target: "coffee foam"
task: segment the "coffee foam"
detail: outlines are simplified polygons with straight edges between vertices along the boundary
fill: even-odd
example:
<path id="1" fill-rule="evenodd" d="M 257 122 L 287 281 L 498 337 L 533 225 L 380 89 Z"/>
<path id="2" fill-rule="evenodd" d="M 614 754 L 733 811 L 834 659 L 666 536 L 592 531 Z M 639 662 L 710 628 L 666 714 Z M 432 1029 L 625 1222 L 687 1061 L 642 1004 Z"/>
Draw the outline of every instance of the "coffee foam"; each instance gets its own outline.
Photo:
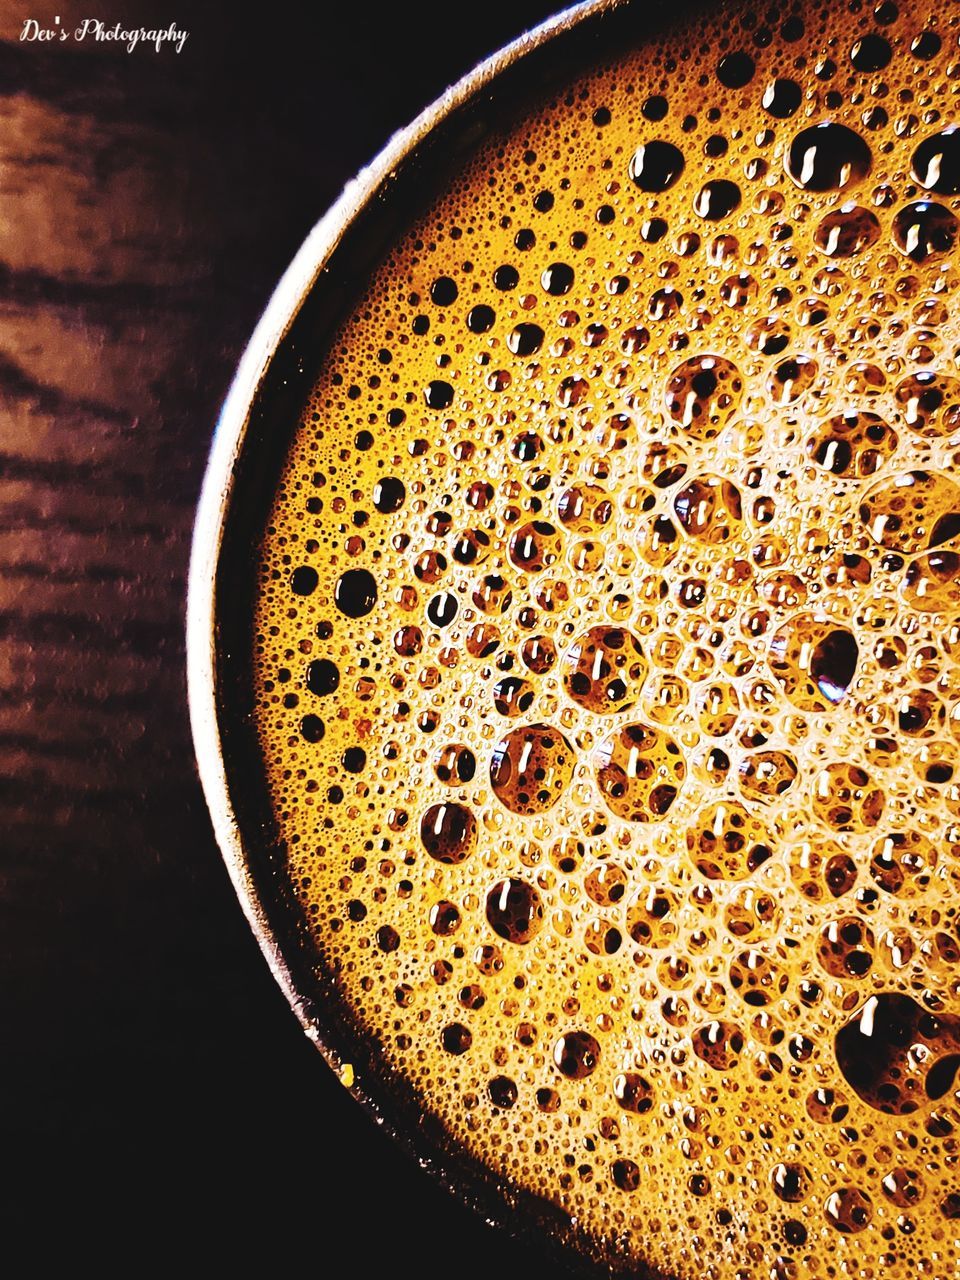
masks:
<path id="1" fill-rule="evenodd" d="M 611 1265 L 651 1266 L 674 1278 L 954 1277 L 958 1270 L 960 997 L 958 924 L 960 489 L 953 478 L 960 410 L 956 245 L 960 133 L 953 133 L 958 17 L 947 5 L 818 5 L 768 14 L 735 5 L 686 21 L 532 107 L 510 131 L 487 139 L 415 225 L 399 234 L 331 344 L 287 458 L 261 547 L 255 626 L 255 715 L 288 875 L 325 966 L 364 1034 L 452 1139 L 502 1181 L 560 1206 Z"/>

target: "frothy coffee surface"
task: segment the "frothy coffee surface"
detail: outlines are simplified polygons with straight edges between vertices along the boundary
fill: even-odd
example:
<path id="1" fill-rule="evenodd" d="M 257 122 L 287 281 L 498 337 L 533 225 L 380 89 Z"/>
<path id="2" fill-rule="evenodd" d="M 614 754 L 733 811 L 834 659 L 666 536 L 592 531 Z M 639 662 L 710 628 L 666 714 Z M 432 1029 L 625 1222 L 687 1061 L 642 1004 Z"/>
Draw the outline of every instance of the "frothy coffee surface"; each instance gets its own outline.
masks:
<path id="1" fill-rule="evenodd" d="M 364 1034 L 454 1140 L 505 1182 L 558 1205 L 601 1257 L 656 1268 L 675 1280 L 953 1279 L 960 1264 L 960 785 L 960 484 L 954 477 L 960 430 L 958 10 L 951 4 L 853 3 L 715 10 L 589 73 L 483 144 L 413 228 L 401 232 L 334 340 L 291 448 L 262 543 L 256 615 L 256 720 L 289 875 L 322 957 Z"/>

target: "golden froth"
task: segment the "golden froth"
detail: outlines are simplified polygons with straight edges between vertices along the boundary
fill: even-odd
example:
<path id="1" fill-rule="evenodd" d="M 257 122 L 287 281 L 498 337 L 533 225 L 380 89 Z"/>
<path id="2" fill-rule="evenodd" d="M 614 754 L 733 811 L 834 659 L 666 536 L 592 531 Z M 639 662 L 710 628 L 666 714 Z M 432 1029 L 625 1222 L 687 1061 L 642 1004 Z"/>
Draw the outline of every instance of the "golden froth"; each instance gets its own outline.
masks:
<path id="1" fill-rule="evenodd" d="M 332 343 L 287 460 L 263 540 L 256 612 L 256 719 L 288 872 L 323 960 L 364 1034 L 454 1140 L 506 1182 L 558 1205 L 609 1261 L 643 1261 L 676 1280 L 954 1279 L 960 1256 L 960 936 L 960 785 L 960 485 L 953 479 L 960 428 L 960 315 L 953 306 L 960 164 L 958 15 L 950 4 L 855 3 L 797 10 L 719 9 L 592 71 L 483 144 L 413 228 L 400 233 Z"/>

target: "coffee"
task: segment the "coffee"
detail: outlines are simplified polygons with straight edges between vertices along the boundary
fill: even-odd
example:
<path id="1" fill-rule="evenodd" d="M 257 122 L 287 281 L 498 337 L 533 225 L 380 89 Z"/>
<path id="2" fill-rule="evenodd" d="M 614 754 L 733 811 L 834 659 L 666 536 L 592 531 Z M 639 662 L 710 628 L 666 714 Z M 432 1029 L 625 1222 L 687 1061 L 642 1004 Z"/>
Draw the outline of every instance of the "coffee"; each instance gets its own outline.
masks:
<path id="1" fill-rule="evenodd" d="M 325 348 L 262 534 L 254 609 L 253 709 L 284 868 L 324 988 L 368 1047 L 376 1080 L 498 1184 L 568 1247 L 604 1264 L 683 1279 L 955 1276 L 958 1265 L 959 876 L 960 486 L 953 477 L 960 409 L 956 250 L 960 133 L 954 126 L 958 17 L 947 4 L 830 3 L 764 11 L 737 4 L 695 12 L 589 68 L 481 141 L 411 225 L 398 229 Z"/>

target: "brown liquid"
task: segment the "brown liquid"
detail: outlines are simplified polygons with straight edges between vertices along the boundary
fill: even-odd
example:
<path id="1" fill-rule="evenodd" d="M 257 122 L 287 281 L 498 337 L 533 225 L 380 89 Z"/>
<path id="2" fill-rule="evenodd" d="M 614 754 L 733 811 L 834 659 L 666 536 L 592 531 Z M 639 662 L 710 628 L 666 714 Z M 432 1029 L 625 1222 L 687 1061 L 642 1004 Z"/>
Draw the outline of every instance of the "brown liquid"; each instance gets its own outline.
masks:
<path id="1" fill-rule="evenodd" d="M 955 305 L 960 132 L 951 133 L 960 66 L 955 8 L 926 2 L 905 7 L 828 4 L 768 13 L 730 6 L 595 70 L 488 142 L 391 250 L 336 338 L 290 452 L 262 546 L 256 657 L 257 718 L 277 822 L 290 850 L 288 871 L 321 953 L 364 1032 L 453 1138 L 499 1177 L 561 1207 L 610 1262 L 646 1263 L 679 1280 L 849 1276 L 949 1280 L 960 1266 L 960 1093 L 959 787 L 960 487 L 952 478 L 960 421 L 960 326 Z"/>

